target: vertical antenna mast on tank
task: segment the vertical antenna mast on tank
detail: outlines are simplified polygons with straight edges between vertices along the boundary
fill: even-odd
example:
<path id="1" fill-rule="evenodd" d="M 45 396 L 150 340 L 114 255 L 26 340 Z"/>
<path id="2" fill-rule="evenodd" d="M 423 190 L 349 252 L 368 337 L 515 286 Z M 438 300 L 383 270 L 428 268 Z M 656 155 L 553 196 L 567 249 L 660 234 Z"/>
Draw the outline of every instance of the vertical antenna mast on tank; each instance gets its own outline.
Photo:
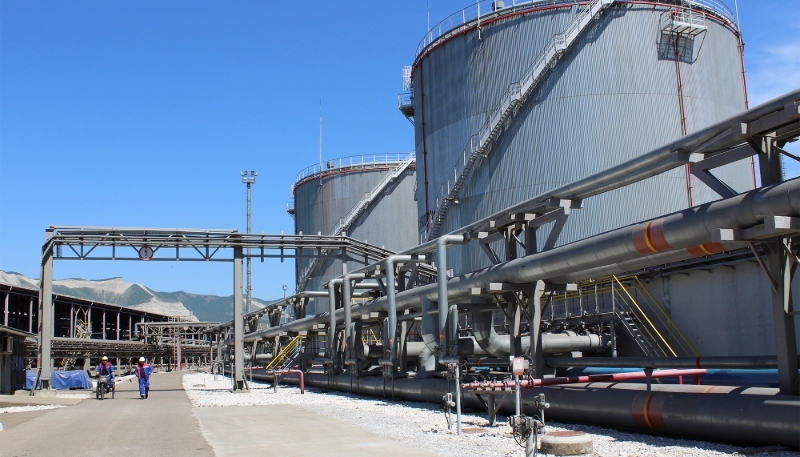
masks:
<path id="1" fill-rule="evenodd" d="M 322 111 L 322 102 L 320 98 L 319 112 L 320 116 L 319 121 L 319 157 L 320 177 L 319 184 L 322 185 L 322 173 L 323 169 L 322 164 Z"/>

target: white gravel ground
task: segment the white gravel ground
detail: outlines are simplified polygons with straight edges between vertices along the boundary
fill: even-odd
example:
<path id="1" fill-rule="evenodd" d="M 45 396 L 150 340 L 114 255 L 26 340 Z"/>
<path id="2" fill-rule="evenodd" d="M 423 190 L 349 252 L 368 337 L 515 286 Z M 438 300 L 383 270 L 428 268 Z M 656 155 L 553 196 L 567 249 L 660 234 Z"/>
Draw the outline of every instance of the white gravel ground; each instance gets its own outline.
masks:
<path id="1" fill-rule="evenodd" d="M 27 411 L 45 410 L 58 408 L 65 407 L 62 405 L 39 405 L 37 406 L 19 406 L 0 408 L 0 414 L 6 413 L 29 412 Z"/>
<path id="2" fill-rule="evenodd" d="M 372 397 L 357 397 L 345 393 L 325 392 L 309 387 L 304 395 L 300 395 L 299 388 L 291 386 L 281 386 L 278 394 L 274 393 L 270 384 L 251 383 L 251 392 L 246 394 L 234 394 L 230 392 L 231 380 L 205 373 L 183 375 L 183 385 L 192 404 L 197 407 L 265 405 L 285 404 L 298 406 L 308 410 L 361 428 L 385 437 L 449 457 L 476 456 L 523 456 L 525 451 L 515 443 L 504 417 L 499 415 L 495 426 L 490 428 L 484 414 L 462 414 L 463 429 L 481 428 L 477 433 L 465 433 L 460 437 L 456 434 L 455 425 L 449 431 L 444 414 L 437 405 L 404 401 L 387 401 Z M 716 443 L 660 437 L 619 431 L 601 427 L 547 422 L 547 431 L 576 430 L 592 434 L 595 456 L 633 457 L 656 456 L 675 457 L 692 456 L 703 457 L 735 454 L 740 447 Z M 780 451 L 762 455 L 773 457 L 800 457 L 798 452 Z"/>

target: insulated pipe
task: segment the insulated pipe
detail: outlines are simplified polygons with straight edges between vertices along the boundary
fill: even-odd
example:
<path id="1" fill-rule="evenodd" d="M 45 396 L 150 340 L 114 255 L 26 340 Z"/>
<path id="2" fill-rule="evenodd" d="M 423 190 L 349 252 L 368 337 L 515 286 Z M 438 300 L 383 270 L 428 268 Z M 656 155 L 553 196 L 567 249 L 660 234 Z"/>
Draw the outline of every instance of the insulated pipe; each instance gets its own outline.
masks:
<path id="1" fill-rule="evenodd" d="M 387 343 L 386 347 L 388 354 L 387 360 L 383 360 L 381 364 L 394 366 L 397 358 L 396 351 L 397 316 L 395 275 L 394 266 L 396 263 L 420 261 L 425 259 L 421 256 L 401 255 L 392 255 L 385 259 L 384 264 L 385 268 L 387 309 L 388 319 L 388 331 L 384 339 Z"/>
<path id="2" fill-rule="evenodd" d="M 800 397 L 777 396 L 778 389 L 741 389 L 733 387 L 653 384 L 649 393 L 644 384 L 594 383 L 586 385 L 575 384 L 568 387 L 543 387 L 522 390 L 524 412 L 528 415 L 535 415 L 534 397 L 543 392 L 550 406 L 547 413 L 550 419 L 622 428 L 651 434 L 675 435 L 747 445 L 780 445 L 800 447 Z M 425 379 L 395 379 L 394 390 L 396 398 L 438 404 L 448 389 L 448 380 L 429 378 Z M 327 376 L 310 374 L 305 378 L 309 385 L 349 392 L 350 376 L 338 375 L 329 385 Z M 383 377 L 361 377 L 359 391 L 363 395 L 383 397 Z M 473 391 L 464 391 L 464 406 L 484 412 L 486 408 Z M 501 409 L 507 414 L 513 413 L 513 402 L 506 402 Z"/>
<path id="3" fill-rule="evenodd" d="M 337 323 L 336 314 L 336 310 L 335 289 L 336 285 L 343 283 L 341 278 L 332 279 L 328 284 L 329 312 L 329 318 L 328 345 L 328 357 L 333 361 L 335 357 L 335 336 Z"/>
<path id="4" fill-rule="evenodd" d="M 448 283 L 447 296 L 451 299 L 469 296 L 472 287 L 479 287 L 491 282 L 528 283 L 538 280 L 569 277 L 575 280 L 596 277 L 603 267 L 616 268 L 629 262 L 641 266 L 662 264 L 666 258 L 675 261 L 696 257 L 700 245 L 715 252 L 721 252 L 742 243 L 713 243 L 713 237 L 718 228 L 739 230 L 762 224 L 765 217 L 774 216 L 800 216 L 800 180 L 795 179 L 771 186 L 753 190 L 728 199 L 720 200 L 651 220 L 607 232 L 550 250 L 520 258 L 450 279 Z M 422 298 L 435 299 L 438 285 L 431 284 L 397 293 L 395 306 L 401 310 L 418 307 Z M 255 333 L 269 338 L 280 333 L 310 329 L 311 325 L 319 323 L 318 316 L 299 320 Z M 378 298 L 372 302 L 352 308 L 355 317 L 369 311 L 386 311 L 386 298 Z M 649 245 L 640 241 L 654 237 Z"/>
<path id="5" fill-rule="evenodd" d="M 543 333 L 542 338 L 542 353 L 549 354 L 576 351 L 604 351 L 610 348 L 611 341 L 608 335 L 589 334 L 585 335 L 577 335 L 573 332 L 566 332 L 562 333 Z M 507 356 L 511 354 L 511 335 L 498 335 L 494 328 L 492 311 L 472 311 L 472 324 L 475 340 L 484 352 L 496 357 Z M 530 337 L 521 340 L 523 354 L 530 349 Z"/>
<path id="6" fill-rule="evenodd" d="M 710 356 L 708 357 L 636 357 L 602 358 L 598 357 L 574 359 L 560 358 L 550 358 L 545 361 L 546 365 L 555 368 L 588 367 L 633 368 L 697 368 L 720 369 L 777 369 L 777 356 Z"/>
<path id="7" fill-rule="evenodd" d="M 628 372 L 609 374 L 602 374 L 527 380 L 523 380 L 518 382 L 513 381 L 491 382 L 475 382 L 463 384 L 464 389 L 487 391 L 488 390 L 494 391 L 498 390 L 502 391 L 515 389 L 517 385 L 521 388 L 530 389 L 535 387 L 597 382 L 615 382 L 631 380 L 638 380 L 650 378 L 654 379 L 659 378 L 687 376 L 687 377 L 704 375 L 707 371 L 704 369 L 693 369 L 689 370 L 668 370 L 654 371 L 649 374 L 645 372 Z"/>
<path id="8" fill-rule="evenodd" d="M 345 358 L 350 359 L 354 357 L 350 353 L 354 346 L 352 327 L 351 298 L 351 280 L 364 279 L 365 275 L 361 273 L 343 275 L 342 288 L 342 302 L 344 310 L 345 334 Z"/>
<path id="9" fill-rule="evenodd" d="M 440 359 L 446 356 L 456 356 L 455 344 L 457 336 L 457 332 L 448 332 L 447 327 L 448 312 L 449 310 L 447 290 L 447 246 L 450 244 L 463 244 L 466 242 L 463 236 L 457 235 L 445 235 L 440 237 L 436 241 L 437 294 L 439 331 Z"/>

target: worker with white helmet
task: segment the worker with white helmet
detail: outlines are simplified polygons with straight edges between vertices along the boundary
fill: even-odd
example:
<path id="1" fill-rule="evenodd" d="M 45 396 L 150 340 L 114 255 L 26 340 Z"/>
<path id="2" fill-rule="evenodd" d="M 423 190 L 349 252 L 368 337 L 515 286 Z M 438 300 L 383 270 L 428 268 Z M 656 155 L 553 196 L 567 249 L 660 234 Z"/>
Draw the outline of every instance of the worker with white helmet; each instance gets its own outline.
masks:
<path id="1" fill-rule="evenodd" d="M 98 376 L 107 376 L 107 387 L 110 391 L 114 383 L 114 366 L 109 360 L 107 356 L 103 356 L 101 362 L 96 368 L 96 372 Z"/>
<path id="2" fill-rule="evenodd" d="M 137 364 L 135 368 L 135 374 L 139 381 L 140 398 L 144 399 L 148 398 L 150 385 L 149 382 L 149 378 L 152 373 L 152 366 L 146 363 L 145 357 L 140 357 Z"/>

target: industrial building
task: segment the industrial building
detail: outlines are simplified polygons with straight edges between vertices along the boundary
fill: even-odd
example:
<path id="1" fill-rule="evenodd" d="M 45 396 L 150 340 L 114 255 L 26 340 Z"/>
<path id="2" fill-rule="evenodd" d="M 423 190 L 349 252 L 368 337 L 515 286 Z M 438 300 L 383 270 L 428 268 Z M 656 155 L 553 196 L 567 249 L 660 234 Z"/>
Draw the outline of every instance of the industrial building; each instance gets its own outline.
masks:
<path id="1" fill-rule="evenodd" d="M 799 159 L 782 148 L 800 137 L 800 88 L 756 107 L 748 106 L 739 29 L 729 8 L 717 1 L 558 0 L 515 2 L 479 1 L 430 28 L 417 47 L 413 64 L 404 69 L 404 91 L 399 97 L 400 112 L 414 123 L 415 152 L 323 160 L 298 173 L 287 210 L 294 219 L 295 234 L 259 235 L 234 231 L 51 227 L 43 249 L 41 322 L 51 322 L 52 262 L 73 255 L 59 247 L 77 243 L 88 250 L 157 247 L 167 260 L 232 262 L 234 283 L 234 320 L 217 326 L 208 347 L 217 367 L 231 366 L 234 391 L 247 389 L 245 374 L 277 384 L 282 380 L 365 395 L 440 403 L 457 418 L 463 408 L 485 411 L 491 424 L 499 412 L 507 414 L 514 437 L 526 443 L 529 456 L 548 418 L 729 442 L 800 447 L 800 377 L 798 373 L 798 314 L 791 298 L 799 286 L 794 274 L 800 259 L 794 239 L 800 234 L 800 180 L 783 180 L 781 159 Z M 244 258 L 295 259 L 297 292 L 253 313 L 243 310 L 242 265 Z M 53 335 L 41 336 L 44 360 Z"/>
<path id="2" fill-rule="evenodd" d="M 397 253 L 363 267 L 331 257 L 321 262 L 298 260 L 298 296 L 317 295 L 317 315 L 287 321 L 274 318 L 297 303 L 295 295 L 258 314 L 270 314 L 272 327 L 244 335 L 245 344 L 257 343 L 267 368 L 296 367 L 306 372 L 306 381 L 353 392 L 438 402 L 447 385 L 424 384 L 420 378 L 472 379 L 474 390 L 487 389 L 480 366 L 494 365 L 493 376 L 507 375 L 492 391 L 514 385 L 506 357 L 524 357 L 530 364 L 529 379 L 551 376 L 560 367 L 699 367 L 701 358 L 710 357 L 707 368 L 778 368 L 771 385 L 785 395 L 798 395 L 796 316 L 784 298 L 800 285 L 782 272 L 777 256 L 794 256 L 791 240 L 794 209 L 783 215 L 752 206 L 766 187 L 783 182 L 779 164 L 784 144 L 797 138 L 797 92 L 749 112 L 740 34 L 732 11 L 717 1 L 594 1 L 478 2 L 432 26 L 417 47 L 413 64 L 403 69 L 404 91 L 398 98 L 400 112 L 414 124 L 416 167 L 415 203 L 416 243 L 392 242 L 370 234 L 409 218 L 405 204 L 396 203 L 390 213 L 361 214 L 360 227 L 346 234 Z M 343 205 L 332 193 L 336 162 L 302 171 L 293 190 L 296 233 L 340 234 L 359 205 L 357 195 Z M 585 422 L 565 397 L 553 392 L 560 405 L 555 416 Z M 492 410 L 482 399 L 455 392 L 467 404 Z M 593 405 L 609 401 L 611 394 L 595 392 Z M 729 432 L 705 430 L 706 437 L 730 438 Z M 670 429 L 691 434 L 692 421 Z M 786 419 L 797 413 L 791 409 L 771 412 Z M 409 195 L 398 186 L 399 199 Z M 690 387 L 669 391 L 690 393 Z"/>

